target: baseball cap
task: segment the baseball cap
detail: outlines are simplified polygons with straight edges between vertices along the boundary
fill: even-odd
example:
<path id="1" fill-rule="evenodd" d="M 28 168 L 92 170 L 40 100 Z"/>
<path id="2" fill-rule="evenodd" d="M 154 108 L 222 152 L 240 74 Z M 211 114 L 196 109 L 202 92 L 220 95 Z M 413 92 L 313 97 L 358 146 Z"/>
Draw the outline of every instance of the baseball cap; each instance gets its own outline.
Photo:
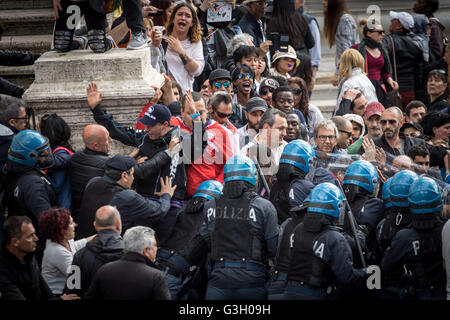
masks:
<path id="1" fill-rule="evenodd" d="M 211 85 L 214 80 L 223 79 L 227 79 L 231 81 L 232 79 L 229 71 L 224 69 L 216 69 L 212 71 L 209 76 L 209 81 Z"/>
<path id="2" fill-rule="evenodd" d="M 380 103 L 375 101 L 368 104 L 367 104 L 364 116 L 365 119 L 369 119 L 372 115 L 377 115 L 381 116 L 382 114 L 385 110 L 384 106 Z"/>
<path id="3" fill-rule="evenodd" d="M 265 87 L 270 87 L 274 89 L 278 88 L 280 86 L 278 82 L 278 81 L 275 80 L 271 78 L 267 78 L 261 81 L 259 88 L 259 92 L 261 92 L 261 89 Z"/>
<path id="4" fill-rule="evenodd" d="M 259 97 L 253 97 L 249 99 L 246 105 L 246 111 L 249 113 L 259 110 L 264 112 L 267 111 L 268 107 L 266 101 L 263 99 Z"/>
<path id="5" fill-rule="evenodd" d="M 405 12 L 400 12 L 390 11 L 390 15 L 391 19 L 398 19 L 404 28 L 408 30 L 412 30 L 414 26 L 414 20 L 412 16 L 409 13 Z"/>
<path id="6" fill-rule="evenodd" d="M 277 60 L 284 57 L 294 59 L 296 62 L 296 68 L 300 63 L 300 59 L 297 58 L 297 55 L 295 50 L 292 46 L 288 45 L 288 51 L 286 52 L 278 51 L 277 50 L 273 56 L 272 63 L 273 63 Z"/>
<path id="7" fill-rule="evenodd" d="M 420 124 L 410 121 L 412 122 L 405 122 L 400 129 L 400 132 L 403 132 L 406 128 L 411 127 L 412 127 L 421 132 L 422 135 L 423 133 L 423 128 Z"/>
<path id="8" fill-rule="evenodd" d="M 181 102 L 177 101 L 172 101 L 174 102 L 169 103 L 167 107 L 168 107 L 170 111 L 172 116 L 180 116 L 181 114 Z"/>
<path id="9" fill-rule="evenodd" d="M 142 117 L 138 119 L 138 122 L 145 126 L 152 126 L 158 123 L 170 122 L 171 114 L 170 110 L 165 106 L 160 104 L 153 104 L 155 105 L 151 105 Z"/>
<path id="10" fill-rule="evenodd" d="M 123 172 L 126 171 L 130 170 L 136 163 L 134 159 L 128 156 L 118 155 L 115 156 L 109 159 L 105 163 L 107 167 L 118 170 Z"/>

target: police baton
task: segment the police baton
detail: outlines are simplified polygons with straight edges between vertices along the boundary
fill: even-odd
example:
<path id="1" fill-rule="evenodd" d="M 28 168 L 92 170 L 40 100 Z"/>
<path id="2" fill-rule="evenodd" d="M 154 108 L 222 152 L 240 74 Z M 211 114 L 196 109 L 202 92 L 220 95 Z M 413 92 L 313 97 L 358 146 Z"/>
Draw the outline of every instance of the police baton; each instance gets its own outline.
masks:
<path id="1" fill-rule="evenodd" d="M 270 198 L 270 190 L 261 168 L 256 158 L 257 157 L 252 157 L 251 159 L 254 163 L 257 169 L 259 175 L 263 183 L 265 189 L 266 189 L 268 197 Z"/>
<path id="2" fill-rule="evenodd" d="M 361 245 L 358 239 L 356 228 L 356 226 L 355 219 L 352 213 L 351 208 L 346 197 L 345 193 L 339 180 L 335 179 L 337 182 L 342 193 L 344 198 L 344 203 L 345 201 L 347 215 L 349 220 L 351 229 L 353 233 L 358 252 L 360 256 L 361 261 L 363 268 L 366 268 L 366 265 L 362 250 Z"/>

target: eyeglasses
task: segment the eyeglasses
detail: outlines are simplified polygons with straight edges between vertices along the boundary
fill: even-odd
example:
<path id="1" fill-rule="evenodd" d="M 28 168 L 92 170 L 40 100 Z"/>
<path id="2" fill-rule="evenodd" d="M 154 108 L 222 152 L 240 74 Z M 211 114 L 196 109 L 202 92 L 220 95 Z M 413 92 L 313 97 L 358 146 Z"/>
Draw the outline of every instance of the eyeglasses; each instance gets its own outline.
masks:
<path id="1" fill-rule="evenodd" d="M 330 136 L 321 135 L 317 137 L 319 140 L 323 142 L 327 140 L 327 139 L 331 141 L 332 141 L 336 139 L 336 135 L 335 137 L 334 135 Z"/>
<path id="2" fill-rule="evenodd" d="M 253 78 L 251 74 L 249 73 L 244 73 L 246 74 L 239 73 L 241 74 L 238 74 L 237 78 L 240 79 L 244 78 L 244 79 L 248 80 Z"/>
<path id="3" fill-rule="evenodd" d="M 380 120 L 380 124 L 383 126 L 387 124 L 388 121 L 390 123 L 388 124 L 395 125 L 397 122 L 397 120 L 390 119 L 388 120 Z"/>
<path id="4" fill-rule="evenodd" d="M 222 83 L 220 82 L 215 82 L 214 85 L 217 89 L 219 89 L 223 86 L 225 88 L 226 88 L 230 87 L 231 83 L 230 81 L 227 81 Z"/>
<path id="5" fill-rule="evenodd" d="M 216 113 L 218 117 L 223 118 L 230 118 L 232 116 L 232 112 L 231 114 L 226 114 L 216 111 L 214 112 Z"/>
<path id="6" fill-rule="evenodd" d="M 23 116 L 25 117 L 15 117 L 11 119 L 19 120 L 23 120 L 28 121 L 29 119 L 29 117 L 27 116 Z"/>
<path id="7" fill-rule="evenodd" d="M 384 34 L 385 34 L 385 31 L 383 30 L 374 30 L 370 32 L 381 34 L 379 35 Z"/>
<path id="8" fill-rule="evenodd" d="M 274 89 L 275 88 L 269 87 L 267 88 L 263 88 L 261 91 L 261 95 L 266 95 L 270 92 L 273 93 Z"/>
<path id="9" fill-rule="evenodd" d="M 303 91 L 299 88 L 296 88 L 292 89 L 293 94 L 296 95 L 300 95 L 302 92 Z"/>
<path id="10" fill-rule="evenodd" d="M 344 133 L 348 136 L 346 137 L 351 137 L 352 136 L 352 132 L 341 130 L 339 130 L 339 132 Z"/>

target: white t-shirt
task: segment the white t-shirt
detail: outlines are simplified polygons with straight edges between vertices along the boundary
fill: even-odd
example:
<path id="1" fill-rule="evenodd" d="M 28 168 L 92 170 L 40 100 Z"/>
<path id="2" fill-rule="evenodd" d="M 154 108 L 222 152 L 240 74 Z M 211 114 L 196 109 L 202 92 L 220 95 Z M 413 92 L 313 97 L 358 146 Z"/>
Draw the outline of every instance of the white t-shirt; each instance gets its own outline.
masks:
<path id="1" fill-rule="evenodd" d="M 181 44 L 186 53 L 198 63 L 198 68 L 194 73 L 190 73 L 186 70 L 180 57 L 168 47 L 166 53 L 166 61 L 169 72 L 173 77 L 180 85 L 184 94 L 188 90 L 193 90 L 194 78 L 198 76 L 202 73 L 205 64 L 204 59 L 202 42 L 200 41 L 196 43 L 191 43 L 189 39 L 181 41 Z"/>
<path id="2" fill-rule="evenodd" d="M 67 276 L 67 269 L 72 263 L 74 254 L 79 250 L 85 247 L 87 241 L 85 238 L 77 241 L 69 240 L 71 251 L 69 251 L 61 244 L 48 240 L 46 242 L 46 246 L 43 257 L 41 274 L 51 290 L 55 294 L 62 294 L 65 284 Z"/>

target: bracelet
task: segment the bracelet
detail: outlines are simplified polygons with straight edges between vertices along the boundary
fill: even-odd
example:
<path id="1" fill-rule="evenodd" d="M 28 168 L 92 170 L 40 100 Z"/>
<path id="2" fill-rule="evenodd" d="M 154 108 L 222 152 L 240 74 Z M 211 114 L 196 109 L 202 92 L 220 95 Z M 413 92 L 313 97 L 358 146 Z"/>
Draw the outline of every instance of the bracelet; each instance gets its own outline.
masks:
<path id="1" fill-rule="evenodd" d="M 185 59 L 184 55 L 180 54 L 179 56 L 184 66 L 185 65 L 187 64 L 187 60 Z"/>

